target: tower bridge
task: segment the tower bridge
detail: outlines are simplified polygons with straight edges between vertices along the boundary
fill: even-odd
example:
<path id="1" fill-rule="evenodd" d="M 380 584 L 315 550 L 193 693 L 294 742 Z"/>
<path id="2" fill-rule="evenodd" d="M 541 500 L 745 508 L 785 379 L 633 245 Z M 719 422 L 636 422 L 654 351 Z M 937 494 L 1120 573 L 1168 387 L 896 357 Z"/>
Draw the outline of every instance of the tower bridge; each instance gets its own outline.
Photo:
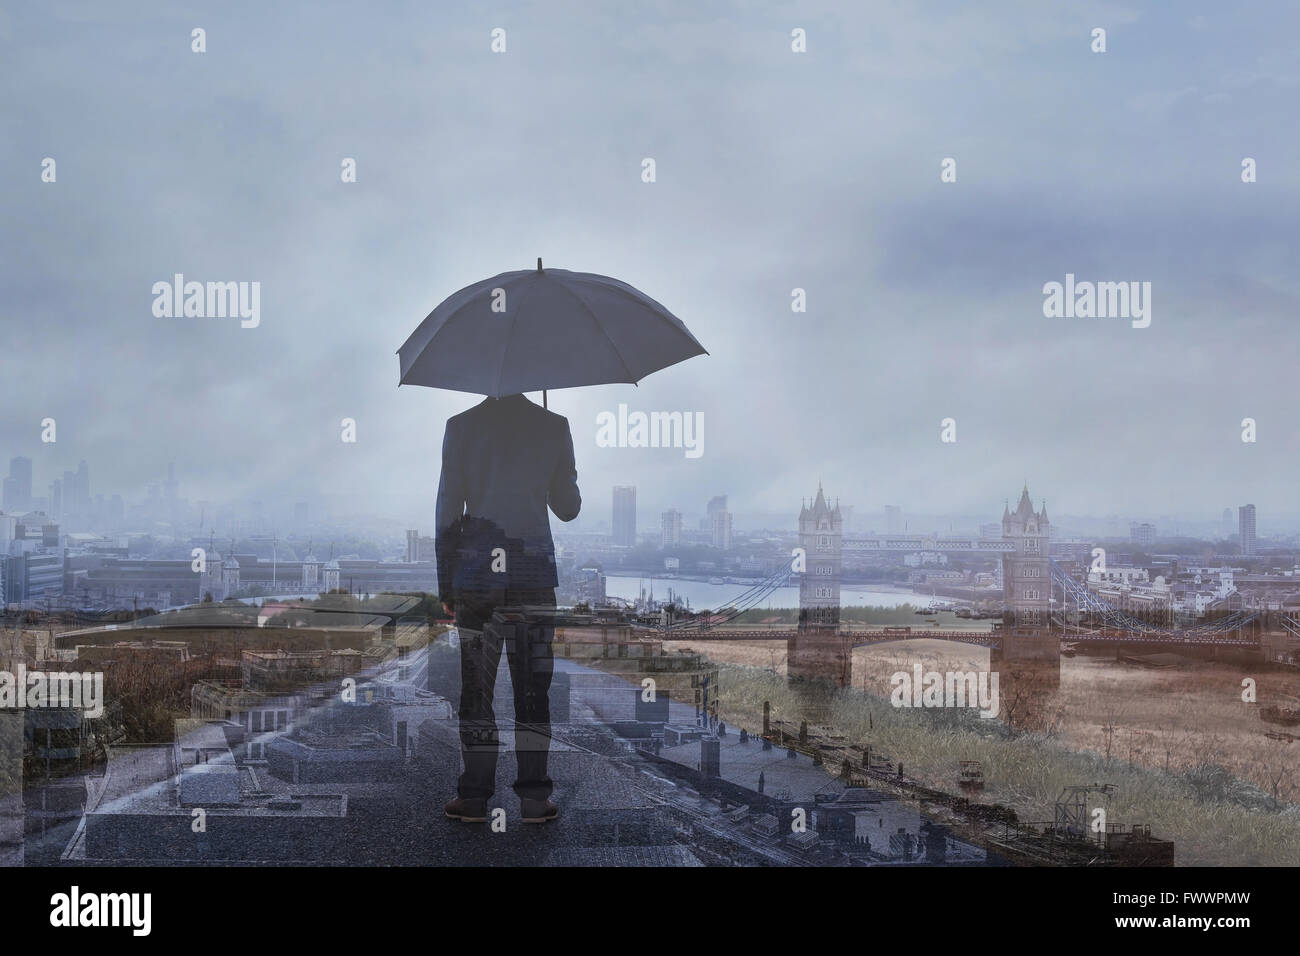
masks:
<path id="1" fill-rule="evenodd" d="M 991 668 L 1026 676 L 1052 687 L 1059 685 L 1060 644 L 1136 644 L 1260 649 L 1259 632 L 1244 630 L 1256 618 L 1240 613 L 1214 623 L 1181 629 L 1155 627 L 1120 611 L 1073 579 L 1049 556 L 1050 524 L 1045 504 L 1035 510 L 1025 485 L 1015 510 L 1004 508 L 1001 539 L 895 535 L 845 536 L 838 501 L 832 507 L 820 485 L 813 501 L 804 503 L 799 516 L 798 550 L 792 566 L 739 596 L 732 618 L 759 604 L 771 591 L 797 576 L 800 590 L 798 625 L 791 630 L 725 628 L 726 620 L 705 626 L 676 625 L 653 630 L 651 635 L 662 641 L 786 641 L 788 678 L 827 680 L 839 686 L 851 686 L 851 661 L 854 648 L 914 639 L 936 639 L 989 647 Z M 1006 607 L 1002 624 L 989 631 L 924 629 L 907 627 L 845 628 L 840 621 L 840 581 L 844 552 L 919 550 L 1001 555 Z M 1097 625 L 1092 627 L 1071 624 L 1052 612 L 1055 586 Z"/>

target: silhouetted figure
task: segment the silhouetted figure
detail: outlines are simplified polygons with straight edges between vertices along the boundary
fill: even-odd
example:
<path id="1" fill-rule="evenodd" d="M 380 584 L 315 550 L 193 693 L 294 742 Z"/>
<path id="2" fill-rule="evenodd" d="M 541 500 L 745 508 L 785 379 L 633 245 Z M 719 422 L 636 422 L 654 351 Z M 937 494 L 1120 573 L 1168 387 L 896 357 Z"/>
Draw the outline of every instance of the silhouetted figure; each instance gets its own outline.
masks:
<path id="1" fill-rule="evenodd" d="M 439 592 L 447 612 L 454 615 L 459 633 L 462 686 L 459 713 L 464 769 L 458 784 L 458 797 L 445 806 L 446 815 L 468 822 L 486 822 L 488 799 L 493 795 L 500 744 L 493 706 L 494 687 L 503 644 L 507 652 L 514 694 L 518 772 L 514 788 L 520 799 L 523 822 L 542 823 L 557 816 L 547 765 L 550 726 L 549 691 L 553 670 L 552 645 L 557 577 L 547 508 L 564 522 L 577 517 L 581 503 L 568 420 L 537 406 L 520 394 L 489 399 L 447 421 L 437 502 L 436 554 Z"/>

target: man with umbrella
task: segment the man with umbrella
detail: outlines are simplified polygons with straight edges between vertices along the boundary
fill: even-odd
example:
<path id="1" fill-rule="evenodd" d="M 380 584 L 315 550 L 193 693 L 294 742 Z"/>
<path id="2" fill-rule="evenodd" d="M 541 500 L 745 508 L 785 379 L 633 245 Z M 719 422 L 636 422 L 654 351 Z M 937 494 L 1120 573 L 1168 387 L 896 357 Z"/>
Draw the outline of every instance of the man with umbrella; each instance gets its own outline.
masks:
<path id="1" fill-rule="evenodd" d="M 506 272 L 462 289 L 437 306 L 400 349 L 401 382 L 487 394 L 484 402 L 448 420 L 444 436 L 435 539 L 439 593 L 460 634 L 462 691 L 459 710 L 463 765 L 457 796 L 445 805 L 446 816 L 466 822 L 486 822 L 500 745 L 492 703 L 502 648 L 507 652 L 514 694 L 518 774 L 515 785 L 524 823 L 545 823 L 558 815 L 547 770 L 550 731 L 549 692 L 553 670 L 551 648 L 557 579 L 548 510 L 562 521 L 574 520 L 582 506 L 568 420 L 528 401 L 522 392 L 553 388 L 640 380 L 648 373 L 705 352 L 682 322 L 656 302 L 620 280 L 595 274 L 543 269 L 539 258 L 536 271 Z"/>
<path id="2" fill-rule="evenodd" d="M 493 795 L 499 744 L 493 708 L 494 687 L 504 640 L 514 693 L 518 777 L 515 784 L 524 822 L 543 823 L 557 815 L 547 770 L 552 627 L 546 616 L 555 606 L 556 571 L 547 508 L 566 523 L 578 515 L 581 503 L 568 420 L 532 403 L 520 393 L 486 400 L 447 421 L 438 494 L 435 544 L 439 589 L 446 612 L 454 614 L 460 638 L 462 690 L 459 714 L 464 764 L 456 798 L 445 806 L 446 815 L 469 823 L 486 821 L 488 799 Z M 522 626 L 493 618 L 506 615 L 523 616 Z"/>

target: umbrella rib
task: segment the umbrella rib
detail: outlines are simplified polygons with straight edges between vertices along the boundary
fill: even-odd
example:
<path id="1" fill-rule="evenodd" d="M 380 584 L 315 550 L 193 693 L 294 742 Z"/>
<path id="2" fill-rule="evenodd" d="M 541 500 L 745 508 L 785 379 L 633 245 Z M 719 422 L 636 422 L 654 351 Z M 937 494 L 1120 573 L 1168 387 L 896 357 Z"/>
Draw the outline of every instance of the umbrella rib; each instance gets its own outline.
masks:
<path id="1" fill-rule="evenodd" d="M 501 389 L 501 380 L 503 376 L 506 362 L 506 356 L 513 340 L 513 333 L 519 317 L 527 300 L 531 295 L 535 288 L 530 284 L 511 318 L 510 330 L 504 339 L 501 362 L 499 367 L 495 390 L 498 394 Z M 500 398 L 499 394 L 492 397 Z"/>
<path id="2" fill-rule="evenodd" d="M 701 354 L 710 354 L 686 327 L 684 322 L 661 304 L 642 293 L 638 296 L 618 283 L 601 281 L 601 285 L 608 290 L 619 294 L 635 303 L 644 307 L 647 299 L 658 307 L 660 317 L 664 319 L 673 319 L 667 324 L 701 350 Z M 598 279 L 606 279 L 612 277 L 593 276 Z"/>
<path id="3" fill-rule="evenodd" d="M 578 292 L 564 284 L 559 284 L 576 299 L 591 318 L 599 332 L 606 338 L 628 377 L 630 383 L 635 384 L 636 380 L 609 334 L 603 327 L 595 313 Z"/>

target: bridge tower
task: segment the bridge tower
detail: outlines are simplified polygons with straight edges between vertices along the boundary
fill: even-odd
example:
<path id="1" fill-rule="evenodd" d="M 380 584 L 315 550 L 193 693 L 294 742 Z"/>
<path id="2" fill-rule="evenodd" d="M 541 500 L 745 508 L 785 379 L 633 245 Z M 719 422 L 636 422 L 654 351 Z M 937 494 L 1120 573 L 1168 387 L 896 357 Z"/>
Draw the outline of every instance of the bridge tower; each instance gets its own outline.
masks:
<path id="1" fill-rule="evenodd" d="M 819 679 L 832 681 L 838 686 L 846 686 L 850 683 L 851 647 L 840 635 L 840 584 L 842 557 L 843 517 L 837 501 L 833 508 L 828 504 L 819 481 L 817 494 L 810 508 L 805 501 L 799 516 L 799 547 L 803 550 L 805 567 L 800 577 L 799 623 L 795 634 L 788 640 L 787 653 L 788 676 L 793 679 Z"/>
<path id="2" fill-rule="evenodd" d="M 999 644 L 990 654 L 990 667 L 1000 673 L 1001 694 L 1009 721 L 1029 728 L 1042 715 L 1047 696 L 1059 688 L 1060 672 L 1060 646 L 1058 637 L 1050 630 L 1052 587 L 1049 544 L 1050 526 L 1045 504 L 1035 512 L 1025 484 L 1016 511 L 1005 508 L 1002 520 L 1002 539 L 1015 547 L 1003 554 L 1003 577 L 1004 599 L 1007 611 Z"/>
<path id="3" fill-rule="evenodd" d="M 1002 522 L 1002 541 L 1014 543 L 1015 550 L 1003 554 L 1003 576 L 1005 600 L 1015 628 L 1042 628 L 1047 626 L 1051 609 L 1050 599 L 1052 594 L 1049 547 L 1050 527 L 1045 504 L 1040 512 L 1035 512 L 1025 485 L 1015 513 L 1005 507 Z"/>

